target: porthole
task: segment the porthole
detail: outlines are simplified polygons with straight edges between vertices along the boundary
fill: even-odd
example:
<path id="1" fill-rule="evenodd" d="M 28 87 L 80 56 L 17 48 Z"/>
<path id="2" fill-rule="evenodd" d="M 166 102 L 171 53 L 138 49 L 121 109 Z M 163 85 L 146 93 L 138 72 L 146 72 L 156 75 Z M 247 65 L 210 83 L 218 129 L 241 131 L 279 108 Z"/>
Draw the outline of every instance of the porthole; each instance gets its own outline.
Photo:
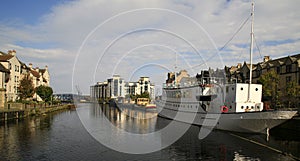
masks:
<path id="1" fill-rule="evenodd" d="M 255 88 L 255 91 L 258 91 L 258 88 Z"/>
<path id="2" fill-rule="evenodd" d="M 243 90 L 243 87 L 241 87 L 241 90 Z"/>
<path id="3" fill-rule="evenodd" d="M 246 109 L 249 109 L 249 106 L 247 106 Z"/>
<path id="4" fill-rule="evenodd" d="M 257 106 L 257 109 L 260 109 L 260 106 Z"/>
<path id="5" fill-rule="evenodd" d="M 233 86 L 232 89 L 233 90 L 234 90 Z"/>
<path id="6" fill-rule="evenodd" d="M 251 109 L 254 109 L 254 106 L 251 106 Z"/>
<path id="7" fill-rule="evenodd" d="M 241 109 L 244 109 L 244 106 L 241 106 Z"/>

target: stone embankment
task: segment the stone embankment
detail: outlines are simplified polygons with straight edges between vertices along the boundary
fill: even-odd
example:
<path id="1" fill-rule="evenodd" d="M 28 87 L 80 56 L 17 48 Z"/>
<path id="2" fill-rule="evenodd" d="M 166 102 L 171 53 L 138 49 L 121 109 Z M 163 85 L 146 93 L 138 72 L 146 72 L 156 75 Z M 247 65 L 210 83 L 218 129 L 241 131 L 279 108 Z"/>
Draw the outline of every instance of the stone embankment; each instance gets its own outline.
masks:
<path id="1" fill-rule="evenodd" d="M 37 106 L 36 105 L 32 106 L 23 104 L 14 104 L 16 105 L 12 104 L 8 107 L 10 108 L 2 109 L 0 109 L 0 121 L 5 121 L 14 119 L 18 119 L 23 118 L 29 116 L 34 116 L 45 115 L 48 113 L 49 113 L 62 110 L 70 110 L 75 109 L 75 105 L 73 104 L 67 104 L 57 105 L 45 106 L 41 105 Z"/>

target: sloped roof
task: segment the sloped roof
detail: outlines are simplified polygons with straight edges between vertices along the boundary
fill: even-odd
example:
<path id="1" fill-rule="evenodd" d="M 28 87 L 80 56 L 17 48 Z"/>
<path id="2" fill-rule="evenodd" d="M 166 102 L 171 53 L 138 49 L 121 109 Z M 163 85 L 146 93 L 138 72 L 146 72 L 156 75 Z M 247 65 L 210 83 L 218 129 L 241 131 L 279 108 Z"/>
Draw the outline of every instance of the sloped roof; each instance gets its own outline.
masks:
<path id="1" fill-rule="evenodd" d="M 39 78 L 40 77 L 39 72 L 35 71 L 36 70 L 32 70 L 30 71 L 33 76 Z"/>
<path id="2" fill-rule="evenodd" d="M 272 60 L 270 60 L 266 62 L 262 62 L 257 64 L 260 65 L 262 68 L 263 69 L 267 67 L 273 67 L 278 65 L 276 64 L 281 65 L 285 64 L 285 63 L 289 58 L 292 62 L 293 64 L 296 61 L 300 62 L 298 61 L 300 58 L 300 54 L 295 54 L 297 55 L 288 56 Z"/>
<path id="3" fill-rule="evenodd" d="M 0 63 L 0 72 L 9 73 L 11 72 L 7 69 Z"/>
<path id="4" fill-rule="evenodd" d="M 293 63 L 298 60 L 297 59 L 296 57 L 288 56 L 288 58 L 290 58 Z"/>
<path id="5" fill-rule="evenodd" d="M 43 74 L 45 73 L 46 69 L 39 69 L 39 72 Z"/>
<path id="6" fill-rule="evenodd" d="M 14 56 L 10 55 L 6 54 L 7 55 L 0 55 L 0 61 L 3 61 L 1 62 L 6 61 L 12 58 Z"/>

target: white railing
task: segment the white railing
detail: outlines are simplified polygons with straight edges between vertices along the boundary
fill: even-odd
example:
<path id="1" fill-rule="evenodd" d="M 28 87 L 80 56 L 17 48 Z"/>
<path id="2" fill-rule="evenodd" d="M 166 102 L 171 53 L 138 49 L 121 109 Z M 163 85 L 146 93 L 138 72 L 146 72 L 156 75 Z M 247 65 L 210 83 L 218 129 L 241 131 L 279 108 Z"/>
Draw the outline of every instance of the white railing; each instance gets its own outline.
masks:
<path id="1" fill-rule="evenodd" d="M 195 81 L 190 81 L 178 83 L 175 84 L 174 82 L 172 83 L 163 83 L 163 88 L 176 88 L 189 87 L 201 85 L 210 85 L 215 84 L 224 85 L 225 83 L 224 78 L 212 77 L 204 77 L 199 80 Z"/>

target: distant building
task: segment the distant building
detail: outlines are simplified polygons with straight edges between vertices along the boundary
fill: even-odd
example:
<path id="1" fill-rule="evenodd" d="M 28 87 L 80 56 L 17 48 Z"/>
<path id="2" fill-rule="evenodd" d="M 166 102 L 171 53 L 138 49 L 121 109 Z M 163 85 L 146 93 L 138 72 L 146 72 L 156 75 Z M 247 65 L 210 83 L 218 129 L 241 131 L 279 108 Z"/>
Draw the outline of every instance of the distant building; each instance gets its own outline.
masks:
<path id="1" fill-rule="evenodd" d="M 155 85 L 150 83 L 149 77 L 140 77 L 140 79 L 136 82 L 125 82 L 123 78 L 122 78 L 118 75 L 113 75 L 113 77 L 104 82 L 99 82 L 96 84 L 90 87 L 90 93 L 92 98 L 103 101 L 112 98 L 116 98 L 120 97 L 123 98 L 128 97 L 131 95 L 135 95 L 139 94 L 140 95 L 145 92 L 149 93 L 151 99 L 155 99 L 155 93 L 154 86 Z"/>
<path id="2" fill-rule="evenodd" d="M 110 90 L 109 90 L 110 92 L 109 93 L 111 98 L 124 97 L 125 97 L 125 91 L 124 86 L 125 88 L 125 82 L 123 78 L 122 78 L 118 75 L 113 75 L 113 77 L 112 78 L 107 80 L 108 81 L 108 85 Z"/>

